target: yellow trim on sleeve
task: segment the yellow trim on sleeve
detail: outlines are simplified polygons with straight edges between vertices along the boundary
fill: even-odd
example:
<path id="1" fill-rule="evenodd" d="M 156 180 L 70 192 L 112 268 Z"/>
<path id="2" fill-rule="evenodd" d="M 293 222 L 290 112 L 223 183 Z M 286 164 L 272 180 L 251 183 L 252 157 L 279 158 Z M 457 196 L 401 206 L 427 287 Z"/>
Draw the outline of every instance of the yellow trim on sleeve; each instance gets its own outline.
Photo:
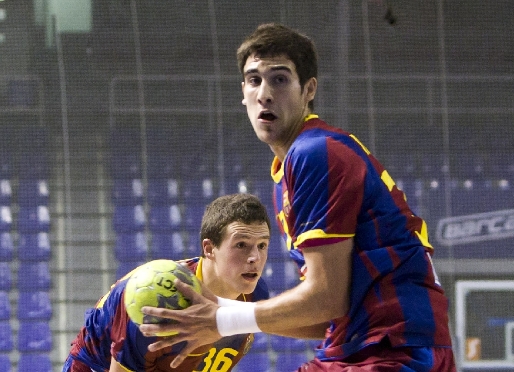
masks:
<path id="1" fill-rule="evenodd" d="M 319 116 L 315 114 L 311 114 L 307 115 L 304 119 L 304 123 L 305 122 L 312 119 L 319 118 Z"/>
<path id="2" fill-rule="evenodd" d="M 421 228 L 421 232 L 415 232 L 422 245 L 428 248 L 434 249 L 433 248 L 433 246 L 429 243 L 428 238 L 428 231 L 426 222 L 423 220 Z"/>
<path id="3" fill-rule="evenodd" d="M 294 244 L 295 247 L 297 247 L 301 244 L 307 240 L 311 239 L 322 238 L 350 238 L 356 235 L 354 234 L 328 234 L 323 231 L 324 230 L 318 229 L 314 229 L 316 230 L 311 230 L 299 235 L 296 240 Z"/>

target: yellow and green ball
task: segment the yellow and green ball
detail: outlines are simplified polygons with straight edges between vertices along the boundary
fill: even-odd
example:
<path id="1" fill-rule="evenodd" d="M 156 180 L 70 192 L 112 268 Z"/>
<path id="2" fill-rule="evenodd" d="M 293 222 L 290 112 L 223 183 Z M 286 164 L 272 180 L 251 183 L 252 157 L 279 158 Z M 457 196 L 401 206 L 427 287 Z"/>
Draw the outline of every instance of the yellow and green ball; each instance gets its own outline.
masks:
<path id="1" fill-rule="evenodd" d="M 127 313 L 131 320 L 138 325 L 143 324 L 168 323 L 172 323 L 173 320 L 146 315 L 141 312 L 141 307 L 148 306 L 177 310 L 183 309 L 189 307 L 192 303 L 178 291 L 174 284 L 176 278 L 189 285 L 198 293 L 201 293 L 201 284 L 195 275 L 186 267 L 172 260 L 153 260 L 137 268 L 131 275 L 126 285 L 124 295 L 124 302 Z M 161 333 L 157 336 L 168 336 L 176 333 Z"/>

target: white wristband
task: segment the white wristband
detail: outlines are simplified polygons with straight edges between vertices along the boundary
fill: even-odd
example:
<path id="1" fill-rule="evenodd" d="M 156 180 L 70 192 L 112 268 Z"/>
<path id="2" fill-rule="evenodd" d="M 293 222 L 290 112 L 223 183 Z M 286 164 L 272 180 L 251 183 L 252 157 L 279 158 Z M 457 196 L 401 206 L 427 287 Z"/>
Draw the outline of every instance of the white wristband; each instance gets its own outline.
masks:
<path id="1" fill-rule="evenodd" d="M 217 308 L 216 316 L 217 328 L 220 335 L 224 337 L 236 334 L 254 333 L 261 332 L 261 331 L 257 324 L 255 314 L 255 303 L 249 302 L 248 305 L 242 306 L 225 306 Z"/>
<path id="2" fill-rule="evenodd" d="M 251 302 L 247 302 L 235 300 L 219 297 L 217 297 L 217 302 L 219 306 L 223 306 L 227 307 L 232 306 L 247 306 L 252 304 Z"/>

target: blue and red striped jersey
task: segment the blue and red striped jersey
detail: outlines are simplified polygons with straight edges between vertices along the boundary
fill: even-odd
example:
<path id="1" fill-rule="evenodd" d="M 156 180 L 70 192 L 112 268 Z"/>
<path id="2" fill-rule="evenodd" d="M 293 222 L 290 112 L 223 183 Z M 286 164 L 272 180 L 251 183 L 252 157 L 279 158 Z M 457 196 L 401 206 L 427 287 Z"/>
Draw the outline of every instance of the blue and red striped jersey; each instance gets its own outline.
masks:
<path id="1" fill-rule="evenodd" d="M 253 334 L 236 335 L 222 338 L 212 345 L 202 346 L 202 351 L 189 356 L 178 368 L 172 370 L 169 366 L 175 355 L 186 345 L 182 343 L 154 352 L 147 351 L 148 345 L 156 341 L 158 337 L 145 337 L 139 330 L 138 326 L 131 321 L 127 315 L 123 300 L 124 292 L 130 273 L 114 284 L 109 292 L 100 299 L 94 308 L 87 310 L 85 318 L 85 323 L 72 345 L 70 357 L 83 363 L 96 371 L 108 371 L 110 367 L 111 356 L 128 371 L 143 371 L 147 372 L 164 371 L 190 372 L 194 370 L 207 371 L 215 371 L 222 363 L 228 372 L 249 350 L 253 341 Z M 244 301 L 256 301 L 269 298 L 267 285 L 261 277 L 254 292 L 248 295 L 241 295 L 238 299 Z M 185 264 L 202 281 L 201 272 L 202 258 L 197 257 L 179 262 Z"/>
<path id="2" fill-rule="evenodd" d="M 433 269 L 431 258 L 433 249 L 429 242 L 426 223 L 411 211 L 404 195 L 384 168 L 355 136 L 340 129 L 329 126 L 313 114 L 306 118 L 302 131 L 292 144 L 283 162 L 274 159 L 271 171 L 275 184 L 274 199 L 277 218 L 291 255 L 297 264 L 302 275 L 308 275 L 302 252 L 310 247 L 332 244 L 350 238 L 354 239 L 350 309 L 345 317 L 332 320 L 322 347 L 315 353 L 320 360 L 337 360 L 352 354 L 368 345 L 380 342 L 386 336 L 393 346 L 433 346 L 452 347 L 448 324 L 448 301 Z"/>

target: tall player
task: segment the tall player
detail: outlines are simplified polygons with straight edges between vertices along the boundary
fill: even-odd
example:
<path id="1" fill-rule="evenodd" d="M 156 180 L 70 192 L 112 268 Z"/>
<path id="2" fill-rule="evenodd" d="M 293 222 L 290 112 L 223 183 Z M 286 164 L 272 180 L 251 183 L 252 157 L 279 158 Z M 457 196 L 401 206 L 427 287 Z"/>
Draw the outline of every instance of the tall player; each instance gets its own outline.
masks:
<path id="1" fill-rule="evenodd" d="M 204 372 L 219 371 L 230 371 L 250 348 L 253 340 L 253 334 L 241 334 L 224 337 L 210 344 L 188 353 L 183 364 L 176 368 L 171 368 L 170 364 L 174 357 L 185 346 L 183 344 L 153 352 L 148 350 L 148 345 L 160 338 L 145 338 L 134 323 L 130 321 L 126 312 L 123 299 L 125 287 L 130 273 L 112 286 L 110 292 L 100 299 L 95 308 L 87 311 L 85 325 L 73 342 L 69 356 L 63 368 L 63 372 L 75 372 L 108 371 L 112 372 L 143 371 L 161 372 L 176 371 L 185 372 L 200 371 Z M 264 205 L 254 196 L 247 194 L 234 194 L 217 198 L 205 210 L 201 227 L 202 255 L 198 257 L 182 261 L 214 295 L 240 302 L 250 302 L 268 298 L 269 294 L 266 284 L 260 277 L 267 259 L 267 252 L 270 236 L 270 222 Z"/>
<path id="2" fill-rule="evenodd" d="M 180 335 L 149 345 L 152 351 L 187 339 L 188 345 L 171 365 L 178 365 L 189 351 L 206 342 L 211 342 L 227 335 L 258 331 L 301 338 L 326 336 L 323 342 L 315 352 L 315 359 L 299 367 L 297 371 L 376 371 L 387 372 L 430 371 L 444 372 L 456 370 L 448 324 L 448 302 L 434 271 L 431 258 L 433 248 L 428 241 L 426 223 L 411 211 L 402 192 L 381 164 L 355 136 L 325 123 L 313 111 L 313 101 L 317 88 L 317 54 L 312 40 L 296 31 L 279 24 L 266 24 L 258 27 L 239 47 L 237 57 L 242 77 L 243 102 L 257 137 L 269 145 L 275 156 L 271 170 L 275 188 L 276 213 L 292 257 L 298 264 L 305 279 L 297 286 L 276 297 L 247 306 L 221 306 L 181 286 L 196 303 L 183 312 L 152 308 L 143 308 L 144 313 L 178 320 L 176 325 L 143 325 L 139 328 L 147 335 L 159 330 L 178 331 Z"/>

